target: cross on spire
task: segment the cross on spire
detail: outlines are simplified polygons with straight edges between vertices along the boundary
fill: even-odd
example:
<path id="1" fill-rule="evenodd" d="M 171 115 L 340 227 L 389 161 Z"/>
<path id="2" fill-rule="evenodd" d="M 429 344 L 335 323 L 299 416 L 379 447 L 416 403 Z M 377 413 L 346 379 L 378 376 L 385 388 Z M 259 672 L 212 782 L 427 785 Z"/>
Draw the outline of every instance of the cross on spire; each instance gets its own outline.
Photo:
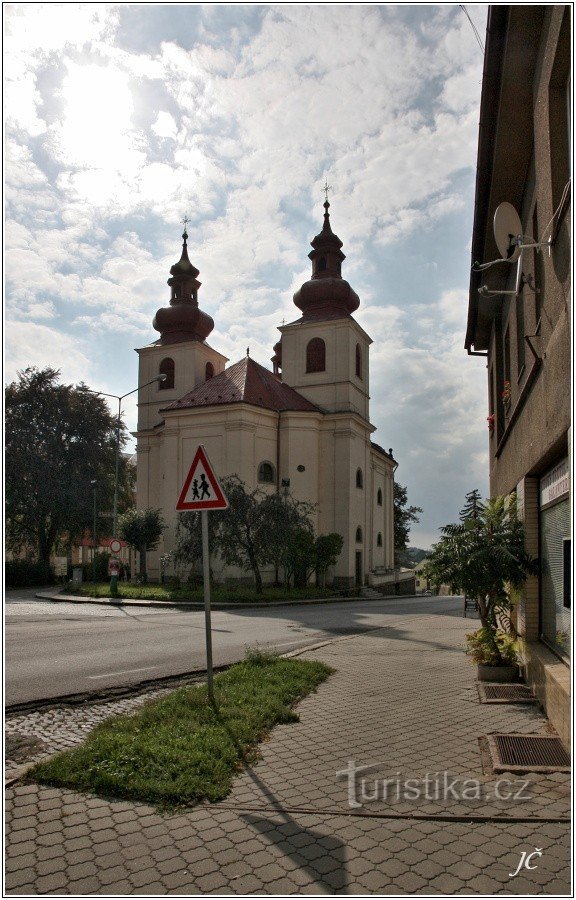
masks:
<path id="1" fill-rule="evenodd" d="M 328 202 L 328 191 L 333 189 L 331 185 L 329 185 L 326 177 L 325 182 L 325 183 L 322 189 L 322 190 L 325 194 L 325 201 Z"/>
<path id="2" fill-rule="evenodd" d="M 184 226 L 184 230 L 187 231 L 187 225 L 190 220 L 189 219 L 186 214 L 183 218 L 182 222 Z"/>

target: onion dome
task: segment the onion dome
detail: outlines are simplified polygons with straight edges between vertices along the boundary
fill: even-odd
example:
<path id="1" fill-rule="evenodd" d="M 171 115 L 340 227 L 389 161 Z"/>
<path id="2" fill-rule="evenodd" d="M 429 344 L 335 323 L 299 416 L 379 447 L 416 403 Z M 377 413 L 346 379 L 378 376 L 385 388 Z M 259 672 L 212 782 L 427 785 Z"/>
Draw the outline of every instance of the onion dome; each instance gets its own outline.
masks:
<path id="1" fill-rule="evenodd" d="M 322 231 L 310 242 L 313 249 L 308 255 L 312 262 L 312 278 L 303 284 L 293 297 L 295 305 L 302 311 L 304 321 L 348 316 L 358 308 L 360 303 L 358 296 L 346 280 L 341 277 L 341 265 L 345 257 L 341 249 L 343 245 L 341 240 L 332 231 L 330 224 L 329 209 L 330 205 L 327 199 L 324 203 L 324 221 Z"/>
<path id="2" fill-rule="evenodd" d="M 198 290 L 202 284 L 196 279 L 200 272 L 191 263 L 188 256 L 187 245 L 188 234 L 185 230 L 182 236 L 183 240 L 181 259 L 170 268 L 171 277 L 167 282 L 171 289 L 170 305 L 157 310 L 152 326 L 161 333 L 159 343 L 168 344 L 183 341 L 204 341 L 214 328 L 214 320 L 198 308 Z"/>

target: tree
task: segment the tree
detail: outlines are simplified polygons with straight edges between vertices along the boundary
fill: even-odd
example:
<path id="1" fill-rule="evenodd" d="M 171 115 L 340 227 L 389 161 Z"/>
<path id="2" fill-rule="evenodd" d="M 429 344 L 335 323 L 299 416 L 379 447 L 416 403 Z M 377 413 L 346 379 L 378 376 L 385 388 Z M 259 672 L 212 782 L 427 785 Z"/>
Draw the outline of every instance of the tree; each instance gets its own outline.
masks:
<path id="1" fill-rule="evenodd" d="M 310 527 L 292 527 L 286 535 L 286 546 L 284 556 L 284 564 L 288 586 L 293 578 L 295 588 L 304 588 L 308 582 L 310 575 L 314 570 L 316 561 L 316 551 L 314 535 Z"/>
<path id="2" fill-rule="evenodd" d="M 121 537 L 126 541 L 140 554 L 140 575 L 143 581 L 147 581 L 147 564 L 146 555 L 148 551 L 156 548 L 162 535 L 165 526 L 160 509 L 149 508 L 144 510 L 131 509 L 120 517 L 118 525 Z"/>
<path id="3" fill-rule="evenodd" d="M 498 497 L 477 505 L 477 515 L 443 527 L 441 541 L 434 545 L 425 568 L 425 576 L 437 585 L 446 583 L 477 601 L 483 632 L 483 640 L 490 645 L 490 654 L 497 664 L 504 662 L 498 640 L 501 630 L 514 634 L 514 629 L 510 614 L 513 604 L 511 590 L 521 586 L 528 575 L 537 573 L 537 565 L 524 548 L 524 527 L 516 515 L 516 497 L 512 495 L 508 497 Z"/>
<path id="4" fill-rule="evenodd" d="M 287 570 L 293 560 L 289 556 L 293 536 L 303 529 L 312 534 L 312 528 L 309 519 L 314 510 L 314 506 L 309 503 L 297 500 L 288 494 L 283 496 L 278 493 L 266 494 L 261 500 L 259 508 L 263 527 L 266 534 L 266 562 L 274 565 L 277 583 L 279 579 L 279 571 L 281 567 Z"/>
<path id="5" fill-rule="evenodd" d="M 464 506 L 460 512 L 460 522 L 470 518 L 475 519 L 477 518 L 483 506 L 480 493 L 476 488 L 465 495 L 465 502 Z"/>
<path id="6" fill-rule="evenodd" d="M 229 509 L 210 513 L 209 518 L 213 520 L 214 535 L 212 545 L 227 565 L 236 565 L 253 573 L 257 593 L 262 593 L 263 586 L 260 568 L 268 561 L 266 546 L 267 537 L 265 526 L 260 517 L 260 505 L 263 495 L 260 490 L 247 491 L 245 485 L 237 475 L 222 478 L 222 486 L 229 503 Z"/>
<path id="7" fill-rule="evenodd" d="M 335 565 L 343 547 L 343 538 L 340 534 L 334 533 L 330 533 L 326 535 L 319 535 L 316 540 L 315 545 L 315 550 L 317 581 L 320 586 L 325 587 L 326 573 L 329 567 Z"/>
<path id="8" fill-rule="evenodd" d="M 112 507 L 116 446 L 116 420 L 110 413 L 104 399 L 90 392 L 84 383 L 77 386 L 58 384 L 59 371 L 49 368 L 42 370 L 30 367 L 18 374 L 18 379 L 7 386 L 5 401 L 5 466 L 7 542 L 12 549 L 34 546 L 40 562 L 47 565 L 56 543 L 65 540 L 69 543 L 86 529 L 91 530 L 93 517 L 93 494 L 89 482 L 96 479 L 100 508 Z M 125 460 L 120 458 L 119 483 L 124 496 L 129 495 L 129 472 Z M 126 430 L 120 425 L 120 446 L 126 442 Z"/>
<path id="9" fill-rule="evenodd" d="M 419 516 L 423 511 L 420 507 L 412 506 L 408 506 L 407 488 L 394 481 L 393 497 L 394 499 L 394 551 L 396 564 L 401 564 L 404 560 L 404 555 L 407 549 L 410 528 L 410 524 L 419 522 Z"/>
<path id="10" fill-rule="evenodd" d="M 258 489 L 249 492 L 241 480 L 235 475 L 222 478 L 222 486 L 230 504 L 227 510 L 211 512 L 208 517 L 210 546 L 227 565 L 235 565 L 252 572 L 257 593 L 261 593 L 263 589 L 261 570 L 263 566 L 273 564 L 278 572 L 280 567 L 289 568 L 295 560 L 289 555 L 293 537 L 301 530 L 307 530 L 312 536 L 312 529 L 308 517 L 314 508 L 310 504 L 276 494 L 266 494 Z M 185 513 L 180 516 L 176 560 L 182 564 L 201 560 L 201 527 L 199 514 Z"/>

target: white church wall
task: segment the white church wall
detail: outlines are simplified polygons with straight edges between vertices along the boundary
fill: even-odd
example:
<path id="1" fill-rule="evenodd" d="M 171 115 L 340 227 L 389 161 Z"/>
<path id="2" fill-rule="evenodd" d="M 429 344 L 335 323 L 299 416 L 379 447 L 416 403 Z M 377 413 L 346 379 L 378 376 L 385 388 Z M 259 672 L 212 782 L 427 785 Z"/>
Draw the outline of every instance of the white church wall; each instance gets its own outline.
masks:
<path id="1" fill-rule="evenodd" d="M 353 410 L 368 419 L 369 382 L 368 353 L 370 338 L 351 317 L 324 322 L 313 322 L 281 327 L 282 339 L 282 380 L 322 409 L 330 412 Z M 326 366 L 323 372 L 306 372 L 306 349 L 310 340 L 316 337 L 323 339 L 326 347 Z M 362 379 L 357 378 L 355 374 L 356 343 L 360 344 L 364 366 Z"/>

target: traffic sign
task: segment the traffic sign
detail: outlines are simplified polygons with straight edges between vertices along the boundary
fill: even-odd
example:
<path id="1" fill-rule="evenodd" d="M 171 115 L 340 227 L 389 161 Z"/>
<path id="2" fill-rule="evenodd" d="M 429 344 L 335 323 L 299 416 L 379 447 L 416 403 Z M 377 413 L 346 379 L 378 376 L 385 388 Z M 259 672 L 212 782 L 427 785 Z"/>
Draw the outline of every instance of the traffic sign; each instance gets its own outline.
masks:
<path id="1" fill-rule="evenodd" d="M 176 511 L 212 510 L 227 509 L 229 505 L 219 482 L 209 461 L 204 447 L 200 445 L 197 450 L 176 505 Z"/>
<path id="2" fill-rule="evenodd" d="M 109 546 L 112 553 L 119 553 L 121 549 L 122 546 L 121 541 L 116 538 L 111 538 Z"/>

